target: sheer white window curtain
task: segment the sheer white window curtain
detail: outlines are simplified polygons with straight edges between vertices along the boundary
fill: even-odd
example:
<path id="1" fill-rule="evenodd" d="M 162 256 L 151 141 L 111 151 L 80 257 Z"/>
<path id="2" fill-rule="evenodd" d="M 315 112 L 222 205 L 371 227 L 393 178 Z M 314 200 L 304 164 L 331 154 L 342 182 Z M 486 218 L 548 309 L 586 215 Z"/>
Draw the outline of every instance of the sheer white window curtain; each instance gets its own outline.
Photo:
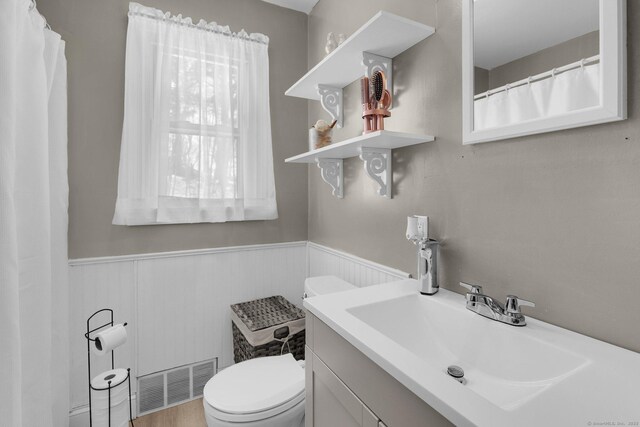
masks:
<path id="1" fill-rule="evenodd" d="M 125 106 L 116 208 L 113 223 L 125 225 L 263 220 L 278 218 L 274 177 L 269 100 L 269 80 L 268 37 L 261 34 L 231 33 L 229 28 L 202 21 L 194 25 L 190 18 L 184 18 L 130 2 L 126 54 Z"/>

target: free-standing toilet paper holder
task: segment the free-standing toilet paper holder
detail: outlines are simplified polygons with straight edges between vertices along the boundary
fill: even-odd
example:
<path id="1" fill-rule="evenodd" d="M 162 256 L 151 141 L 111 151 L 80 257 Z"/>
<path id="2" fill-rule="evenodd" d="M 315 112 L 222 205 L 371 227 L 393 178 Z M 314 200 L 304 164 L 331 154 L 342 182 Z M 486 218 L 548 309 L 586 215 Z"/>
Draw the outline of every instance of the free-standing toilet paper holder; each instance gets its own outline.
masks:
<path id="1" fill-rule="evenodd" d="M 92 334 L 104 328 L 114 326 L 113 313 L 113 309 L 101 309 L 92 314 L 87 320 L 87 331 L 84 335 L 87 340 L 88 375 L 89 389 L 89 403 L 90 427 L 92 426 L 92 391 L 108 391 L 108 403 L 109 407 L 108 414 L 109 427 L 111 427 L 111 390 L 128 380 L 129 406 L 129 412 L 130 416 L 129 421 L 132 427 L 134 425 L 132 415 L 131 390 L 130 375 L 130 368 L 127 368 L 127 374 L 125 378 L 116 383 L 112 383 L 109 379 L 107 387 L 97 388 L 92 386 L 91 382 L 92 378 L 91 373 L 91 344 L 97 340 L 91 337 Z M 110 321 L 92 329 L 90 327 L 91 320 L 97 315 L 103 312 L 109 312 L 110 316 Z M 111 370 L 115 369 L 114 349 L 111 349 Z M 127 325 L 126 321 L 123 326 Z"/>

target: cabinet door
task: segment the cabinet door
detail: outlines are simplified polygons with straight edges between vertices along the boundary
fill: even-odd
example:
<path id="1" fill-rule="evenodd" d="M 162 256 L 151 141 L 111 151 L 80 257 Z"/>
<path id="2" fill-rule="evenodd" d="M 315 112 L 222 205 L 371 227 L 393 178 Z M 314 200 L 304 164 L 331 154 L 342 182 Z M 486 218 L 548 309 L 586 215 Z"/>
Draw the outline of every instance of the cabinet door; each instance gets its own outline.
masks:
<path id="1" fill-rule="evenodd" d="M 313 400 L 311 407 L 311 414 L 307 413 L 307 418 L 312 418 L 312 423 L 306 424 L 315 427 L 377 427 L 379 420 L 346 386 L 325 364 L 312 353 L 312 374 L 311 383 L 312 391 L 311 395 Z"/>

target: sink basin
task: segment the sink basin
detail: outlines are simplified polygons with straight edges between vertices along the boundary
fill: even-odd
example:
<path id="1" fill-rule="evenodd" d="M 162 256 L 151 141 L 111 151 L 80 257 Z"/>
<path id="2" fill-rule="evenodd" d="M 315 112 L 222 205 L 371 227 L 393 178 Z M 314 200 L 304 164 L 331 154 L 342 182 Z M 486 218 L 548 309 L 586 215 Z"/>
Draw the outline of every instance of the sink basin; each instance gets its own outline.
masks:
<path id="1" fill-rule="evenodd" d="M 516 327 L 491 320 L 466 309 L 464 296 L 442 289 L 433 296 L 419 295 L 417 280 L 405 280 L 304 299 L 306 309 L 426 403 L 457 426 L 524 427 L 586 425 L 607 422 L 625 423 L 640 422 L 640 408 L 637 388 L 640 383 L 640 354 L 528 317 L 526 327 Z M 461 384 L 447 374 L 447 368 L 452 365 L 463 367 L 465 383 Z"/>
<path id="2" fill-rule="evenodd" d="M 441 303 L 439 299 L 413 294 L 397 298 L 350 308 L 346 311 L 369 325 L 398 345 L 419 356 L 446 375 L 447 367 L 453 364 L 462 367 L 465 373 L 465 386 L 504 410 L 513 410 L 582 369 L 590 363 L 588 359 L 563 348 L 522 334 L 521 329 L 483 318 L 463 308 L 452 307 Z"/>

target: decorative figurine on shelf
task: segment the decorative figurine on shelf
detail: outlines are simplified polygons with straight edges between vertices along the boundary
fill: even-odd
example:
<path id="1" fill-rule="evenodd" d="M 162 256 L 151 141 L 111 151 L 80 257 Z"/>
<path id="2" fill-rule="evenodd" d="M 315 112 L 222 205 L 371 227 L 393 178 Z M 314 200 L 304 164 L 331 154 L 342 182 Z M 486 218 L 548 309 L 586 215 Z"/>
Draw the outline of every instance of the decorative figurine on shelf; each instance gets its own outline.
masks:
<path id="1" fill-rule="evenodd" d="M 312 126 L 309 131 L 309 149 L 313 150 L 321 148 L 331 144 L 331 135 L 333 128 L 338 121 L 335 120 L 330 124 L 323 120 L 318 120 L 315 125 Z"/>
<path id="2" fill-rule="evenodd" d="M 345 34 L 341 33 L 339 33 L 337 37 L 337 42 L 338 46 L 342 44 L 346 39 Z"/>
<path id="3" fill-rule="evenodd" d="M 335 37 L 333 32 L 329 32 L 327 35 L 327 39 L 325 47 L 325 51 L 327 55 L 331 53 L 334 49 L 335 50 L 338 45 L 338 44 Z"/>
<path id="4" fill-rule="evenodd" d="M 392 116 L 389 110 L 392 103 L 392 99 L 391 94 L 387 88 L 387 83 L 385 74 L 381 71 L 375 71 L 370 79 L 366 76 L 361 79 L 361 99 L 363 111 L 362 114 L 363 122 L 363 134 L 380 130 L 384 130 L 384 118 Z"/>

